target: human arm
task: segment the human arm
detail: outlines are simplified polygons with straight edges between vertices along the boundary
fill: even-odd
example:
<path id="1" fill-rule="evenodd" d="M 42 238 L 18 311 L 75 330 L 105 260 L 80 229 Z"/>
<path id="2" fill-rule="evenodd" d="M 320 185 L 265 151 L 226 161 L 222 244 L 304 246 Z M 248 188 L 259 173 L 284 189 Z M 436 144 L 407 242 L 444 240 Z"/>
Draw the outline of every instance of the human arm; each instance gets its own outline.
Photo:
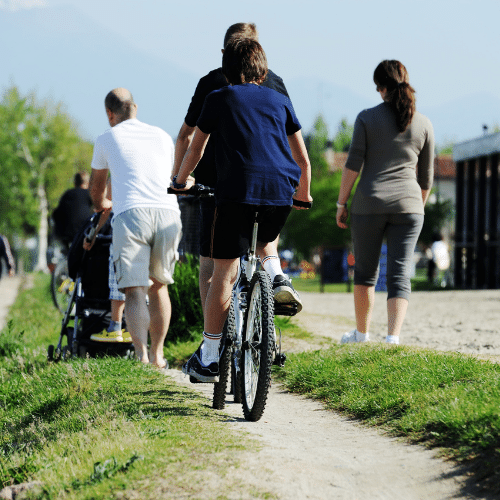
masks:
<path id="1" fill-rule="evenodd" d="M 172 172 L 172 178 L 177 175 L 178 175 L 182 162 L 187 151 L 192 142 L 195 133 L 196 127 L 192 127 L 188 125 L 184 122 L 178 134 L 175 146 L 175 155 L 174 164 Z"/>
<path id="2" fill-rule="evenodd" d="M 89 190 L 96 212 L 107 211 L 111 211 L 112 207 L 112 201 L 106 197 L 106 189 L 108 174 L 108 169 L 92 169 L 89 186 Z"/>
<path id="3" fill-rule="evenodd" d="M 84 250 L 89 251 L 93 246 L 95 242 L 97 235 L 100 231 L 111 215 L 111 211 L 103 211 L 100 215 L 99 220 L 97 225 L 92 239 L 88 241 L 87 237 L 84 238 L 83 245 Z M 107 200 L 112 200 L 111 178 L 108 178 L 107 182 L 106 197 Z"/>
<path id="4" fill-rule="evenodd" d="M 310 194 L 311 172 L 311 167 L 306 147 L 302 135 L 301 130 L 299 130 L 295 133 L 288 136 L 288 142 L 290 146 L 293 158 L 301 170 L 301 174 L 296 192 L 293 197 L 294 199 L 305 202 L 312 202 L 313 200 Z M 293 206 L 297 209 L 306 209 L 303 207 Z"/>
<path id="5" fill-rule="evenodd" d="M 359 172 L 354 171 L 344 166 L 342 173 L 341 183 L 338 200 L 337 201 L 337 208 L 336 219 L 337 225 L 341 228 L 345 229 L 349 226 L 346 223 L 348 217 L 348 213 L 347 202 L 350 196 L 352 189 L 357 178 L 359 174 Z"/>
<path id="6" fill-rule="evenodd" d="M 194 183 L 194 178 L 190 175 L 195 169 L 203 154 L 210 135 L 203 132 L 197 127 L 196 128 L 194 136 L 181 164 L 176 181 L 177 184 L 187 184 L 183 189 L 178 189 L 181 191 L 189 189 Z"/>
<path id="7" fill-rule="evenodd" d="M 426 139 L 418 157 L 417 170 L 417 180 L 420 187 L 421 188 L 423 204 L 425 206 L 431 191 L 434 175 L 434 137 L 432 125 L 430 123 L 426 135 Z"/>

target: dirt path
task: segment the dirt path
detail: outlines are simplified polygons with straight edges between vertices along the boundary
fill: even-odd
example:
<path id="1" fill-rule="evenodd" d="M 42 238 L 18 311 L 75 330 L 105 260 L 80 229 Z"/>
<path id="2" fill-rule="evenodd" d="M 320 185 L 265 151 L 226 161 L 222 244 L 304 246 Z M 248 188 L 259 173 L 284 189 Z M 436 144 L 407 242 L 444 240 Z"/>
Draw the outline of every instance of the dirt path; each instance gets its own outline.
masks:
<path id="1" fill-rule="evenodd" d="M 240 431 L 246 432 L 262 441 L 262 451 L 247 454 L 242 459 L 245 484 L 254 476 L 255 484 L 285 500 L 310 499 L 375 499 L 414 500 L 470 498 L 487 498 L 468 485 L 466 472 L 437 457 L 436 452 L 409 445 L 326 410 L 319 403 L 287 393 L 275 385 L 271 391 L 263 418 L 257 423 L 246 422 L 242 417 L 241 405 L 229 403 L 224 411 L 229 415 L 228 425 Z M 483 355 L 500 355 L 500 291 L 413 293 L 401 343 Z M 294 320 L 306 329 L 322 337 L 324 341 L 338 340 L 343 332 L 354 326 L 354 312 L 351 294 L 325 294 L 303 293 L 304 309 Z M 380 341 L 386 328 L 385 295 L 381 295 L 377 301 L 373 324 L 373 339 Z M 187 384 L 201 391 L 211 400 L 213 387 L 203 384 L 193 385 L 179 372 L 171 369 L 171 374 L 180 384 Z M 297 344 L 291 344 L 293 350 L 299 348 Z"/>

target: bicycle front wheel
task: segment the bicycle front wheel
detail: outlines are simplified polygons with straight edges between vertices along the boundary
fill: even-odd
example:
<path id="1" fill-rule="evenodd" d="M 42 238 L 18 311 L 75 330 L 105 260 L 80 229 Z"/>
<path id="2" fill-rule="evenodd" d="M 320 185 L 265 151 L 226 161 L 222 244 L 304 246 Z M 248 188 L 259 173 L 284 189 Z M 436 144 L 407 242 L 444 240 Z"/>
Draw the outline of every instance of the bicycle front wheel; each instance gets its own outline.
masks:
<path id="1" fill-rule="evenodd" d="M 65 313 L 70 302 L 74 283 L 69 276 L 67 259 L 63 257 L 57 264 L 51 278 L 51 292 L 54 304 L 61 313 Z"/>
<path id="2" fill-rule="evenodd" d="M 248 306 L 245 317 L 242 351 L 242 391 L 244 416 L 246 420 L 255 421 L 259 420 L 263 414 L 271 381 L 272 356 L 274 349 L 274 303 L 271 283 L 269 277 L 265 271 L 259 271 L 252 276 L 248 297 Z"/>

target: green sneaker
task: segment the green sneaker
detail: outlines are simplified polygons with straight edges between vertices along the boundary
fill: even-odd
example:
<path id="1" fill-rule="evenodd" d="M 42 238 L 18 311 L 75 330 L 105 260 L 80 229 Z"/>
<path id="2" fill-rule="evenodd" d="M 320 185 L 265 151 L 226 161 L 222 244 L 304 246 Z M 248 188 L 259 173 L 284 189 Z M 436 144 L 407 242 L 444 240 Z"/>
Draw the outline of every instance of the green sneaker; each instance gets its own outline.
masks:
<path id="1" fill-rule="evenodd" d="M 111 343 L 116 342 L 124 342 L 123 338 L 122 331 L 116 331 L 108 332 L 107 330 L 103 330 L 103 332 L 96 334 L 92 334 L 90 337 L 91 340 L 99 342 L 107 342 Z"/>

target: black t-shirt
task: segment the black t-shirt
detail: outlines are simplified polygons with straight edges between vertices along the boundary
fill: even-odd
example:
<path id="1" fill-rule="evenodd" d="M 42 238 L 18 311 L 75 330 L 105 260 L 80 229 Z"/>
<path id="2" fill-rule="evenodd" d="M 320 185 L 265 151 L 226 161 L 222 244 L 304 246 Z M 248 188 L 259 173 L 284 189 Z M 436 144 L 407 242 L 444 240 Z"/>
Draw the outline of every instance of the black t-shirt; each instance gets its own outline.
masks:
<path id="1" fill-rule="evenodd" d="M 92 205 L 92 201 L 88 190 L 81 188 L 74 188 L 67 191 L 63 194 L 57 207 L 53 214 L 56 235 L 64 241 L 71 242 L 83 224 L 85 224 L 89 216 L 93 214 Z"/>
<path id="2" fill-rule="evenodd" d="M 212 71 L 200 79 L 192 99 L 187 113 L 185 119 L 185 123 L 191 127 L 195 127 L 202 110 L 206 96 L 215 90 L 228 86 L 227 81 L 222 72 L 222 67 Z M 216 142 L 215 133 L 210 138 L 204 152 L 203 156 L 198 164 L 194 173 L 197 183 L 212 187 L 216 186 L 216 167 L 215 146 Z M 275 90 L 289 98 L 283 80 L 269 69 L 265 81 L 260 85 Z"/>

